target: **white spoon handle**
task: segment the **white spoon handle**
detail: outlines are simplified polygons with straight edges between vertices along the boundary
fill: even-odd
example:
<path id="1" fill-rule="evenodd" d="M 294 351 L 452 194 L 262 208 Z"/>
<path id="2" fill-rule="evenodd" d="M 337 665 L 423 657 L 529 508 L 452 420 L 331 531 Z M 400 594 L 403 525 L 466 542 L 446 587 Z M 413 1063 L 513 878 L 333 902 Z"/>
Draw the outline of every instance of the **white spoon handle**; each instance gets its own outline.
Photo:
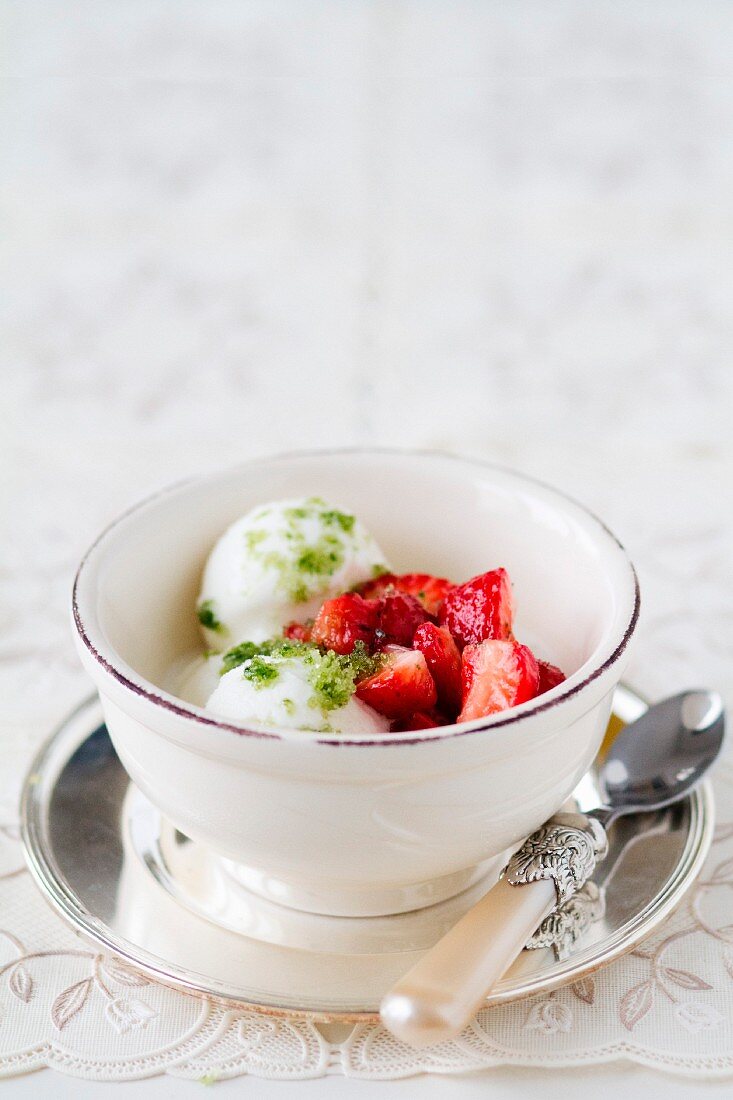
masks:
<path id="1" fill-rule="evenodd" d="M 382 1001 L 380 1012 L 383 1023 L 396 1037 L 417 1048 L 457 1036 L 483 1002 L 486 996 L 523 948 L 539 924 L 559 902 L 564 903 L 582 887 L 607 851 L 607 838 L 602 824 L 591 816 L 561 812 L 532 834 L 511 858 L 504 875 L 494 887 L 394 986 Z"/>
<path id="2" fill-rule="evenodd" d="M 424 1047 L 453 1037 L 461 1031 L 485 999 L 486 995 L 514 960 L 539 924 L 555 905 L 556 895 L 553 880 L 541 880 L 516 888 L 502 878 L 435 946 L 426 953 L 383 999 L 380 1010 L 382 1022 L 395 1036 L 414 1047 Z"/>

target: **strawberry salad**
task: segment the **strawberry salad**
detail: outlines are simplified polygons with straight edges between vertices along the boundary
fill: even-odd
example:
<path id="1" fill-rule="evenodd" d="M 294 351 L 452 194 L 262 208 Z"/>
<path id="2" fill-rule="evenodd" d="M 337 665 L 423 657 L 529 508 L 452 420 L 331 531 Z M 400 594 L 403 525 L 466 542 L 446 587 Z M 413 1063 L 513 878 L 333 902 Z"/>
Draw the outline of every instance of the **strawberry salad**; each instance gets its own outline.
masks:
<path id="1" fill-rule="evenodd" d="M 273 502 L 253 510 L 230 527 L 213 548 L 205 569 L 197 613 L 209 651 L 195 678 L 200 701 L 212 712 L 235 722 L 332 733 L 369 734 L 427 729 L 487 717 L 528 701 L 564 681 L 562 670 L 540 659 L 513 636 L 513 591 L 507 570 L 497 567 L 461 583 L 424 573 L 397 574 L 390 569 L 377 543 L 354 516 L 333 507 L 318 497 Z"/>

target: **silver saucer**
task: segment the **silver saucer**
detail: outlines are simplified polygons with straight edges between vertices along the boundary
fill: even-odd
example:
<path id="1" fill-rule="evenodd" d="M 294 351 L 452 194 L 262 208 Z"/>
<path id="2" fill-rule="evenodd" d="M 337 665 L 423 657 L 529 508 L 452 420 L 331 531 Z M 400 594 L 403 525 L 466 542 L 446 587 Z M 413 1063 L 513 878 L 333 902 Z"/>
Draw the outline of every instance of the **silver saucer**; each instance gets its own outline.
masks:
<path id="1" fill-rule="evenodd" d="M 22 804 L 22 832 L 30 870 L 49 901 L 79 932 L 163 982 L 271 1012 L 304 1014 L 321 1021 L 373 1018 L 383 993 L 486 889 L 491 880 L 481 880 L 457 897 L 417 912 L 377 918 L 329 918 L 300 912 L 269 902 L 246 890 L 222 860 L 173 829 L 130 782 L 114 752 L 96 698 L 86 702 L 65 721 L 36 757 L 25 783 Z M 652 932 L 674 908 L 701 869 L 713 835 L 713 800 L 710 784 L 703 784 L 683 803 L 651 816 L 621 819 L 612 831 L 610 855 L 595 876 L 605 899 L 604 913 L 592 922 L 566 957 L 558 961 L 549 949 L 524 952 L 486 1001 L 493 1004 L 551 989 L 582 976 L 627 951 Z M 617 690 L 610 732 L 644 712 L 646 704 L 627 688 Z M 581 806 L 593 799 L 595 779 L 591 770 L 575 792 Z"/>

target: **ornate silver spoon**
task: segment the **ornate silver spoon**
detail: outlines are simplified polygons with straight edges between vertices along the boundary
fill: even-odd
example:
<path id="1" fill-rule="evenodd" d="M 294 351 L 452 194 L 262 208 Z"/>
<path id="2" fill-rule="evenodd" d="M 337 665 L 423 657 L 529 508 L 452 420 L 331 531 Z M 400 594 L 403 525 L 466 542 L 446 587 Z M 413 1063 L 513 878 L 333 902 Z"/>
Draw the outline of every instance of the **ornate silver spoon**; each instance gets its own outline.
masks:
<path id="1" fill-rule="evenodd" d="M 619 815 L 658 810 L 684 797 L 713 764 L 724 742 L 725 716 L 722 700 L 716 692 L 693 690 L 673 696 L 655 705 L 616 737 L 600 770 L 600 784 L 605 803 L 585 813 L 558 813 L 528 839 L 513 856 L 498 883 L 385 995 L 379 1012 L 384 1025 L 398 1038 L 416 1047 L 429 1046 L 459 1033 L 538 926 L 556 906 L 566 903 L 586 882 L 608 850 L 606 830 Z"/>

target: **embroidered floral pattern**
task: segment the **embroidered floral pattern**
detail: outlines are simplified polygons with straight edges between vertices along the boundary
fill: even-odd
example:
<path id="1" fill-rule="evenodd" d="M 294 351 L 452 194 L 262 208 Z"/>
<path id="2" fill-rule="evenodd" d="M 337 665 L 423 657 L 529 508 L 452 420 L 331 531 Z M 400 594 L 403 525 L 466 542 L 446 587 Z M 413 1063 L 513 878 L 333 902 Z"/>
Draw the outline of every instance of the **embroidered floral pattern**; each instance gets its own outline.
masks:
<path id="1" fill-rule="evenodd" d="M 573 1014 L 569 1006 L 558 1001 L 552 993 L 546 1000 L 540 1001 L 532 1005 L 528 1018 L 524 1026 L 528 1030 L 537 1030 L 549 1035 L 559 1032 L 570 1032 L 573 1021 Z"/>
<path id="2" fill-rule="evenodd" d="M 34 991 L 34 981 L 29 968 L 34 960 L 71 958 L 89 960 L 92 969 L 88 976 L 64 988 L 55 996 L 50 1009 L 51 1022 L 57 1031 L 62 1031 L 77 1014 L 81 1013 L 95 989 L 105 1000 L 105 1016 L 119 1033 L 123 1033 L 135 1027 L 143 1027 L 158 1014 L 143 1001 L 136 998 L 130 999 L 116 996 L 111 986 L 138 987 L 151 984 L 147 978 L 118 959 L 87 951 L 26 951 L 21 941 L 9 931 L 0 929 L 0 936 L 13 948 L 16 958 L 0 968 L 0 977 L 7 975 L 9 990 L 16 998 L 26 1004 L 30 1002 Z"/>
<path id="3" fill-rule="evenodd" d="M 650 1013 L 658 995 L 666 998 L 674 1007 L 675 1018 L 690 1032 L 695 1033 L 716 1027 L 724 1018 L 717 1009 L 701 1000 L 685 999 L 684 992 L 705 992 L 713 989 L 712 984 L 699 975 L 687 969 L 668 965 L 665 960 L 670 948 L 683 939 L 697 935 L 709 936 L 715 941 L 726 945 L 733 944 L 733 922 L 716 927 L 703 916 L 702 903 L 706 894 L 717 887 L 733 891 L 733 858 L 727 858 L 715 865 L 709 875 L 704 874 L 692 889 L 688 903 L 689 919 L 685 926 L 670 933 L 657 942 L 654 948 L 641 948 L 631 952 L 633 956 L 648 962 L 650 974 L 647 978 L 628 989 L 619 1004 L 619 1017 L 624 1027 L 630 1032 Z M 720 952 L 719 958 L 726 973 L 733 978 L 733 954 L 730 946 L 725 946 Z M 726 825 L 716 831 L 715 843 L 733 839 L 733 829 Z"/>
<path id="4" fill-rule="evenodd" d="M 584 1049 L 584 1035 L 606 1035 L 608 1049 L 633 1057 L 637 1049 L 644 1060 L 668 1067 L 693 1065 L 733 1072 L 733 923 L 729 915 L 733 884 L 733 821 L 720 824 L 707 868 L 682 907 L 655 938 L 619 961 L 546 996 L 482 1011 L 459 1039 L 419 1053 L 406 1048 L 377 1024 L 360 1024 L 328 1039 L 313 1022 L 240 1011 L 214 1001 L 186 996 L 150 980 L 123 960 L 82 947 L 51 914 L 24 873 L 1 881 L 0 888 L 9 902 L 24 893 L 24 902 L 17 910 L 9 903 L 2 912 L 33 912 L 35 924 L 45 929 L 36 945 L 25 942 L 10 927 L 0 931 L 0 1070 L 19 1071 L 46 1063 L 83 1076 L 121 1078 L 163 1071 L 208 1082 L 246 1073 L 293 1079 L 330 1073 L 388 1078 L 426 1070 L 447 1072 L 505 1062 L 527 1064 L 594 1060 Z M 92 1060 L 76 1048 L 77 1036 L 88 1033 L 88 1022 L 101 1018 L 117 1041 L 127 1043 L 135 1058 L 112 1063 L 103 1053 Z M 14 1052 L 11 1039 L 26 1014 L 31 1014 L 45 1041 L 33 1058 Z M 721 783 L 721 799 L 733 810 L 733 783 Z M 2 834 L 11 846 L 19 847 L 11 822 Z"/>

